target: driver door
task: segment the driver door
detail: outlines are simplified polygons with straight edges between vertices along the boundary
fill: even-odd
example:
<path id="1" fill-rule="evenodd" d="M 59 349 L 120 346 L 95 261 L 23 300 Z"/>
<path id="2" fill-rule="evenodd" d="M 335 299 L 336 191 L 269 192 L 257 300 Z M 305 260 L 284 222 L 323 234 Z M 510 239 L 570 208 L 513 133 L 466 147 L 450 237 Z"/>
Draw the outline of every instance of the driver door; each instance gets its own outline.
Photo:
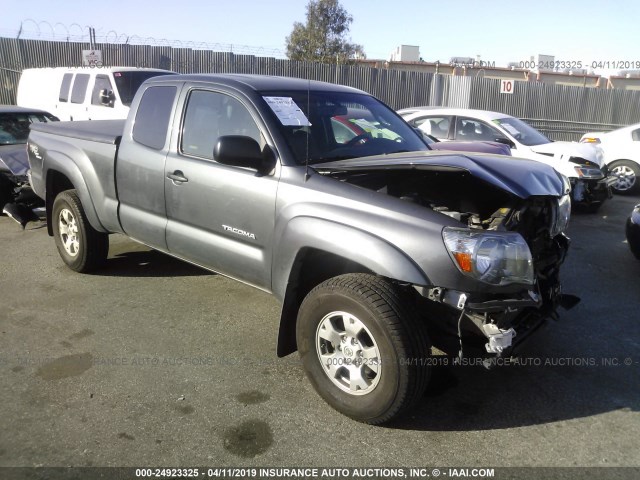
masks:
<path id="1" fill-rule="evenodd" d="M 198 264 L 265 290 L 271 289 L 271 256 L 275 217 L 275 206 L 278 181 L 277 168 L 269 175 L 260 175 L 253 169 L 224 165 L 215 161 L 213 151 L 219 137 L 225 135 L 239 135 L 251 137 L 264 149 L 268 148 L 265 136 L 254 119 L 258 113 L 247 107 L 248 103 L 229 93 L 201 88 L 194 88 L 183 92 L 185 106 L 177 148 L 172 148 L 166 160 L 164 185 L 165 189 L 167 218 L 166 241 L 170 252 Z"/>

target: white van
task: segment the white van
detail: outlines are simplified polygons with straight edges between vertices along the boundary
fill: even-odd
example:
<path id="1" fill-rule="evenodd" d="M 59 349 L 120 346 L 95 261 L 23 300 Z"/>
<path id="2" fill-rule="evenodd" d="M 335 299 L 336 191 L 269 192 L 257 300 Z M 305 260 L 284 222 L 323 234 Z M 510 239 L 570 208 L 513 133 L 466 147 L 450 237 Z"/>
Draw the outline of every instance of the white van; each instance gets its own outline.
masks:
<path id="1" fill-rule="evenodd" d="M 56 68 L 36 68 L 23 70 L 19 83 L 17 94 L 17 106 L 41 109 L 54 115 L 61 120 L 81 120 L 126 119 L 134 96 L 141 84 L 150 77 L 175 73 L 166 70 L 130 67 L 81 67 L 71 68 L 60 67 Z"/>

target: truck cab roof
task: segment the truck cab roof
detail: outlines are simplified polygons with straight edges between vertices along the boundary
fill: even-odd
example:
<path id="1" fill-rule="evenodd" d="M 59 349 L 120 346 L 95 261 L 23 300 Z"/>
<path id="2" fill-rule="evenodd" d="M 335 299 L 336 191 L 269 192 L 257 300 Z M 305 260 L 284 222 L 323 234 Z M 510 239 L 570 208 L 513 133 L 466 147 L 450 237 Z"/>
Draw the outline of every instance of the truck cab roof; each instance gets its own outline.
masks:
<path id="1" fill-rule="evenodd" d="M 243 74 L 184 74 L 162 77 L 154 77 L 148 80 L 149 83 L 174 83 L 183 81 L 188 82 L 195 82 L 219 84 L 237 88 L 241 90 L 265 91 L 276 90 L 282 90 L 305 91 L 307 90 L 335 92 L 346 92 L 367 94 L 364 91 L 350 87 L 324 82 L 295 78 L 276 76 L 255 75 Z"/>

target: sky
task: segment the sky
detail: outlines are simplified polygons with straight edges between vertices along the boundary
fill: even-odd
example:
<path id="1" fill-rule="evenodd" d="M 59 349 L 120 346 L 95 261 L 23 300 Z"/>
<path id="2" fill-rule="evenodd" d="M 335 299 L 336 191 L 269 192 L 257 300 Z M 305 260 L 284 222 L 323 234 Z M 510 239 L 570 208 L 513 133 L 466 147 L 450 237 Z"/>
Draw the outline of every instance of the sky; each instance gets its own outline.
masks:
<path id="1" fill-rule="evenodd" d="M 341 4 L 353 17 L 349 35 L 352 41 L 363 46 L 368 59 L 388 59 L 391 52 L 399 45 L 418 45 L 423 60 L 447 62 L 452 57 L 474 57 L 503 66 L 512 61 L 525 61 L 535 54 L 554 55 L 556 61 L 581 62 L 588 65 L 594 62 L 640 62 L 640 2 L 633 0 L 604 1 L 598 0 L 498 0 L 418 0 L 341 0 Z M 63 39 L 68 35 L 87 34 L 89 26 L 95 27 L 98 41 L 123 41 L 127 36 L 159 43 L 205 47 L 202 43 L 213 44 L 242 53 L 284 57 L 286 39 L 296 21 L 305 22 L 307 0 L 179 0 L 154 0 L 150 9 L 149 2 L 110 0 L 106 2 L 33 0 L 1 0 L 0 36 L 16 37 L 22 24 L 22 38 Z"/>

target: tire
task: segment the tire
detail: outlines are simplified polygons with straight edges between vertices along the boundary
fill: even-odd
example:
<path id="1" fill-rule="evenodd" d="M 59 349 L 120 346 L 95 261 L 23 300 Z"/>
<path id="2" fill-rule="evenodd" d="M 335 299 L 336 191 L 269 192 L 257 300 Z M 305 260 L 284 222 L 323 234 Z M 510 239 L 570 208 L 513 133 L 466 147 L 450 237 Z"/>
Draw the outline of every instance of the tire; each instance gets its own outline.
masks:
<path id="1" fill-rule="evenodd" d="M 54 237 L 57 249 L 62 259 L 69 268 L 77 272 L 86 273 L 93 271 L 104 264 L 108 255 L 109 241 L 108 234 L 96 231 L 88 221 L 78 196 L 75 190 L 67 190 L 58 194 L 54 201 L 52 212 L 52 224 Z"/>
<path id="2" fill-rule="evenodd" d="M 366 274 L 346 274 L 328 280 L 314 288 L 303 301 L 298 314 L 296 334 L 299 353 L 306 373 L 315 390 L 334 409 L 355 420 L 370 424 L 382 424 L 406 412 L 422 397 L 430 376 L 430 343 L 424 326 L 411 306 L 411 300 L 406 293 L 382 278 Z"/>
<path id="3" fill-rule="evenodd" d="M 619 160 L 611 163 L 609 166 L 610 173 L 618 177 L 618 182 L 612 186 L 612 190 L 617 194 L 628 195 L 632 195 L 640 193 L 640 167 L 637 163 L 627 160 Z"/>

